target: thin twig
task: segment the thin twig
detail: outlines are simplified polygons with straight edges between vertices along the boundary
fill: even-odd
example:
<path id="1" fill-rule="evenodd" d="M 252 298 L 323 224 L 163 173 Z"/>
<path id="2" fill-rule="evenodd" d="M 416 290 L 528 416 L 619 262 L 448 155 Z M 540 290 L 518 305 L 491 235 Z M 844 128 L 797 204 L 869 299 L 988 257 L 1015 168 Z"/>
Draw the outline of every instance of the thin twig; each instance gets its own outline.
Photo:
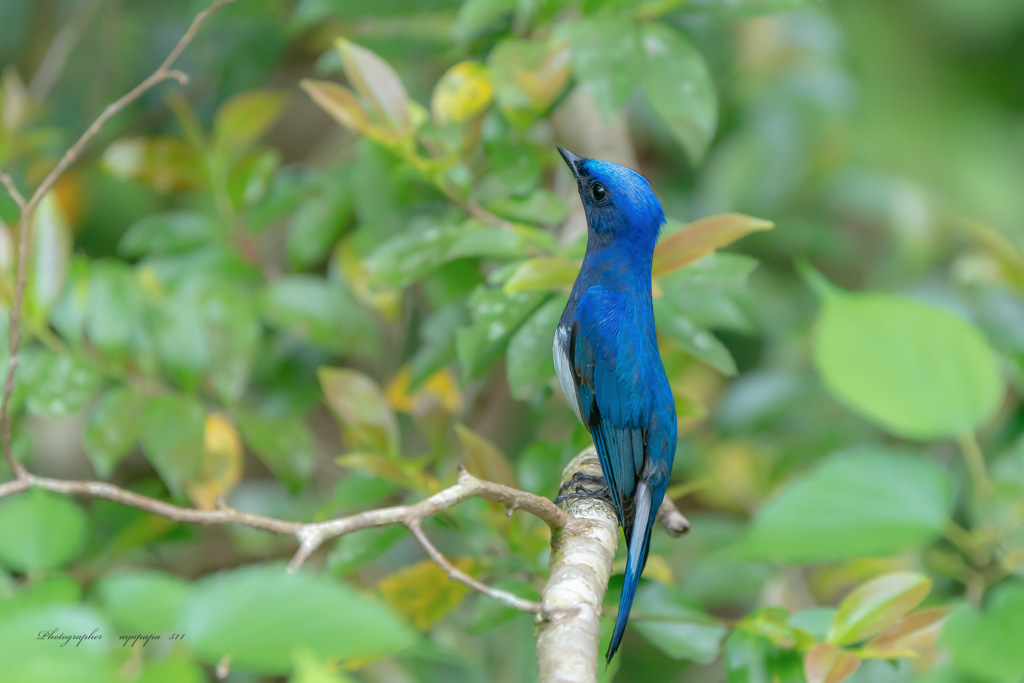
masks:
<path id="1" fill-rule="evenodd" d="M 517 610 L 539 614 L 542 610 L 540 603 L 524 599 L 506 591 L 490 587 L 478 581 L 450 563 L 444 556 L 430 541 L 423 531 L 419 520 L 414 520 L 408 526 L 416 539 L 433 561 L 443 569 L 448 577 L 482 593 L 489 596 L 500 604 Z"/>
<path id="2" fill-rule="evenodd" d="M 11 198 L 13 199 L 19 208 L 19 212 L 23 212 L 25 209 L 26 202 L 11 177 L 7 173 L 2 173 L 0 176 L 0 182 L 6 189 Z"/>
<path id="3" fill-rule="evenodd" d="M 17 273 L 14 298 L 9 315 L 9 358 L 6 370 L 3 396 L 0 405 L 0 435 L 4 458 L 18 479 L 26 478 L 27 473 L 22 465 L 14 459 L 11 447 L 11 424 L 10 403 L 18 361 L 18 353 L 21 341 L 21 315 L 27 279 L 28 248 L 31 241 L 32 215 L 43 197 L 50 191 L 61 176 L 79 157 L 86 146 L 100 131 L 109 120 L 152 88 L 165 80 L 171 79 L 183 84 L 187 79 L 182 73 L 171 68 L 210 15 L 221 7 L 236 0 L 216 0 L 209 7 L 198 14 L 182 37 L 162 64 L 148 77 L 119 99 L 108 105 L 99 116 L 64 154 L 27 201 L 20 202 L 20 213 L 18 235 Z M 13 183 L 4 182 L 9 192 L 14 188 Z"/>

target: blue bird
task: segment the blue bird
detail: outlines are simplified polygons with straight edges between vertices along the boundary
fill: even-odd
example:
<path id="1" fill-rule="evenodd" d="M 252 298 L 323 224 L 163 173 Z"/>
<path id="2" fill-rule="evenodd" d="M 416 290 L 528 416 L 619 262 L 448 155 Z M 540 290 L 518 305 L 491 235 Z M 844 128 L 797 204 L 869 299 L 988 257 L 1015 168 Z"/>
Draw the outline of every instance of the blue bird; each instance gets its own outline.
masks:
<path id="1" fill-rule="evenodd" d="M 614 631 L 605 660 L 610 662 L 619 646 L 648 553 L 653 525 L 666 491 L 677 444 L 677 420 L 672 393 L 658 351 L 652 305 L 652 256 L 665 215 L 647 180 L 634 171 L 606 161 L 581 158 L 561 147 L 557 149 L 575 176 L 588 223 L 588 241 L 585 257 L 554 336 L 553 355 L 558 381 L 570 407 L 592 435 L 607 488 L 596 493 L 609 497 L 614 506 L 628 546 L 627 566 Z M 567 497 L 593 494 L 578 492 Z"/>

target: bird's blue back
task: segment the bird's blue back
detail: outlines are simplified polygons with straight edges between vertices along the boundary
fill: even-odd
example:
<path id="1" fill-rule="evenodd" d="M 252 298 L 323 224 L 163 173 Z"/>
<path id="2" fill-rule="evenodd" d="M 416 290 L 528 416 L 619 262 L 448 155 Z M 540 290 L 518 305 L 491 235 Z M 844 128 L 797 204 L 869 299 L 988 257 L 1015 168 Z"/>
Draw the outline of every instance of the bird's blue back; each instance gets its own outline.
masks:
<path id="1" fill-rule="evenodd" d="M 555 336 L 554 361 L 566 399 L 592 435 L 629 550 L 625 578 L 614 633 L 606 656 L 609 662 L 618 647 L 647 557 L 654 520 L 666 490 L 676 447 L 676 417 L 673 398 L 658 351 L 651 298 L 651 267 L 653 251 L 665 215 L 647 181 L 639 174 L 610 162 L 582 159 L 563 151 L 563 156 L 575 173 L 588 221 L 588 249 Z"/>

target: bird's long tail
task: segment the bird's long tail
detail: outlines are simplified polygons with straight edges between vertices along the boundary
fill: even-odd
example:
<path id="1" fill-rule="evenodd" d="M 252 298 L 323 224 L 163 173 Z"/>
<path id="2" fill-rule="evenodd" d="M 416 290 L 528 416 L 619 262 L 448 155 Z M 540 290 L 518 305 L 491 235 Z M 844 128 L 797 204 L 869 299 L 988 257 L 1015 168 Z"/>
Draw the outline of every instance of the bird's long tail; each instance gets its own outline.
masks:
<path id="1" fill-rule="evenodd" d="M 635 499 L 635 513 L 631 534 L 628 540 L 628 554 L 623 586 L 613 634 L 606 656 L 606 662 L 610 662 L 619 646 L 628 620 L 640 576 L 646 563 L 650 542 L 651 532 L 656 514 L 652 509 L 652 491 L 647 481 L 641 481 L 637 487 Z"/>

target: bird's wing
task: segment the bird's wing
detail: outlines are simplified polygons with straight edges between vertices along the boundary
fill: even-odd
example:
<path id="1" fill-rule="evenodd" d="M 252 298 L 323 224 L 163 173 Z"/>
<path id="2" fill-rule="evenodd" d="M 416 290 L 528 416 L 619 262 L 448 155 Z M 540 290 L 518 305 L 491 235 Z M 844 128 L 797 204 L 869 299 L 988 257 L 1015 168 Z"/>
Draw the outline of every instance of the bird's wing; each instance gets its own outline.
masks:
<path id="1" fill-rule="evenodd" d="M 627 539 L 631 538 L 634 496 L 647 456 L 647 433 L 651 406 L 643 372 L 645 352 L 643 334 L 627 314 L 621 297 L 601 286 L 594 286 L 586 291 L 580 301 L 570 334 L 569 354 L 582 419 L 591 432 L 608 486 Z"/>

